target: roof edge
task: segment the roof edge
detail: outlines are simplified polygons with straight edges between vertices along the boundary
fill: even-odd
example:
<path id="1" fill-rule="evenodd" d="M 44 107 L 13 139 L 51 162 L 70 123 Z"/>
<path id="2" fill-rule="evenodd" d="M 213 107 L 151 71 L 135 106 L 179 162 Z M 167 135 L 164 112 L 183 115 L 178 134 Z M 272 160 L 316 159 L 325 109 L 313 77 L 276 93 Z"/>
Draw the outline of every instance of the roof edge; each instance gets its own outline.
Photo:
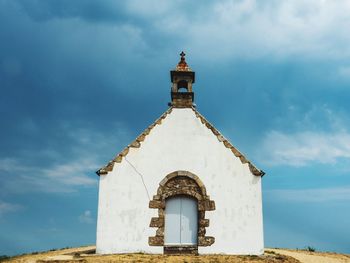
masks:
<path id="1" fill-rule="evenodd" d="M 266 173 L 259 169 L 250 161 L 235 147 L 231 144 L 229 140 L 224 137 L 210 122 L 193 107 L 191 107 L 192 109 L 195 113 L 197 118 L 201 119 L 202 124 L 212 131 L 212 133 L 216 136 L 219 141 L 223 143 L 226 148 L 230 149 L 235 156 L 239 158 L 242 164 L 244 164 L 248 163 L 249 168 L 252 173 L 254 175 L 263 177 Z"/>
<path id="2" fill-rule="evenodd" d="M 98 176 L 107 174 L 113 170 L 115 163 L 122 163 L 123 157 L 125 158 L 129 152 L 129 148 L 140 148 L 141 144 L 145 139 L 146 137 L 156 125 L 160 125 L 165 118 L 171 113 L 174 107 L 170 107 L 154 122 L 147 128 L 131 143 L 126 147 L 110 161 L 107 164 L 95 172 Z M 191 108 L 194 112 L 197 118 L 199 118 L 203 125 L 210 129 L 220 142 L 222 142 L 226 148 L 230 149 L 235 156 L 239 158 L 242 164 L 248 164 L 249 168 L 253 175 L 263 177 L 266 173 L 259 169 L 250 161 L 235 147 L 202 115 L 192 106 Z"/>
<path id="3" fill-rule="evenodd" d="M 107 174 L 112 171 L 115 163 L 121 163 L 124 156 L 125 158 L 128 153 L 129 153 L 129 149 L 132 148 L 140 148 L 141 144 L 145 139 L 146 137 L 156 125 L 160 125 L 162 122 L 162 120 L 166 118 L 166 116 L 172 112 L 173 107 L 169 107 L 159 118 L 145 129 L 135 140 L 126 147 L 110 161 L 109 160 L 108 164 L 96 171 L 96 173 L 98 176 Z"/>

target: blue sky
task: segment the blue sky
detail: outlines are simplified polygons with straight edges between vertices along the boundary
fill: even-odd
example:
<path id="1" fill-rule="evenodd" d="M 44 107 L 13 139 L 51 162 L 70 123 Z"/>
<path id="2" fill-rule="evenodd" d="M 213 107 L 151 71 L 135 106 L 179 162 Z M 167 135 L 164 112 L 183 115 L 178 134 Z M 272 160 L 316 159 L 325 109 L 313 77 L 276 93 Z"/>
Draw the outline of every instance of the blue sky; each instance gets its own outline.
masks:
<path id="1" fill-rule="evenodd" d="M 268 174 L 263 178 L 264 218 L 265 243 L 267 247 L 301 248 L 312 245 L 315 249 L 350 253 L 350 118 L 350 33 L 350 5 L 348 1 L 257 1 L 251 0 L 229 1 L 166 1 L 18 0 L 0 0 L 0 114 L 1 118 L 0 143 L 0 254 L 12 255 L 19 253 L 78 245 L 93 244 L 95 240 L 98 178 L 94 172 L 110 159 L 167 109 L 167 103 L 170 99 L 170 70 L 174 68 L 183 49 L 187 54 L 187 62 L 196 72 L 195 97 L 198 110 L 253 162 Z"/>

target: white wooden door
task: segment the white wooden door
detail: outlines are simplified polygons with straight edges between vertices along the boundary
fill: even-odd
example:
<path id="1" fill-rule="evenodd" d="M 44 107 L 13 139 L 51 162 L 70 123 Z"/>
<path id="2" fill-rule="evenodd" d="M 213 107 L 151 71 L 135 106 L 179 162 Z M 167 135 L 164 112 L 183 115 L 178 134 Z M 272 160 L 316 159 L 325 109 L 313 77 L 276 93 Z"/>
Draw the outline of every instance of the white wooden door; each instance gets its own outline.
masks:
<path id="1" fill-rule="evenodd" d="M 197 200 L 184 196 L 178 196 L 166 200 L 165 219 L 165 229 L 164 233 L 165 239 L 165 245 L 193 245 L 197 244 L 198 221 L 197 206 Z"/>

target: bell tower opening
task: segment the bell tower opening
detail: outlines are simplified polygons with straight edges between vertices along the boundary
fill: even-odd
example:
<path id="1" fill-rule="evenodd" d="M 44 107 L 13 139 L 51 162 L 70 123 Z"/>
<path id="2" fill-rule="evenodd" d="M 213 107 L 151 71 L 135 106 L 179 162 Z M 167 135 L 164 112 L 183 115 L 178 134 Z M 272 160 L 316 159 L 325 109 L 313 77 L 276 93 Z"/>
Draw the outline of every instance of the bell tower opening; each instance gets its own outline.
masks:
<path id="1" fill-rule="evenodd" d="M 177 91 L 180 92 L 184 92 L 184 91 L 188 92 L 188 82 L 184 80 L 182 80 L 178 82 L 177 85 Z"/>
<path id="2" fill-rule="evenodd" d="M 170 72 L 172 85 L 171 92 L 171 101 L 170 106 L 181 108 L 192 107 L 195 105 L 193 104 L 194 98 L 194 94 L 192 90 L 192 85 L 195 81 L 195 73 L 188 65 L 185 59 L 185 53 L 181 52 L 180 56 L 180 60 L 178 64 L 175 69 Z"/>

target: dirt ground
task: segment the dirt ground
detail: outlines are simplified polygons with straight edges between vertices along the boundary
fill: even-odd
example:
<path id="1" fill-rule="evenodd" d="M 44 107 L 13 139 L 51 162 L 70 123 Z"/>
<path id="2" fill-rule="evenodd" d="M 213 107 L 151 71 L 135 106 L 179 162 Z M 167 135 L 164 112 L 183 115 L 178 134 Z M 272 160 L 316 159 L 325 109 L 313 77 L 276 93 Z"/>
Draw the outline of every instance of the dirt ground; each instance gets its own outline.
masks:
<path id="1" fill-rule="evenodd" d="M 277 249 L 269 249 L 266 251 L 271 251 L 280 254 L 292 257 L 298 260 L 302 263 L 350 263 L 350 255 L 341 254 L 326 252 L 312 252 L 301 250 L 297 250 Z"/>
<path id="2" fill-rule="evenodd" d="M 152 262 L 156 263 L 161 262 L 177 263 L 180 262 L 197 263 L 202 262 L 207 263 L 218 262 L 239 263 L 243 263 L 247 262 L 252 263 L 325 263 L 350 263 L 350 255 L 337 254 L 333 253 L 309 252 L 298 250 L 274 249 L 266 249 L 265 254 L 261 256 L 247 256 L 225 255 L 203 255 L 195 256 L 173 255 L 169 256 L 165 255 L 154 255 L 138 253 L 134 254 L 99 255 L 94 254 L 95 248 L 94 246 L 86 246 L 88 247 L 72 248 L 33 254 L 29 254 L 15 257 L 2 261 L 5 262 L 21 262 L 32 263 L 55 262 L 138 262 Z"/>

